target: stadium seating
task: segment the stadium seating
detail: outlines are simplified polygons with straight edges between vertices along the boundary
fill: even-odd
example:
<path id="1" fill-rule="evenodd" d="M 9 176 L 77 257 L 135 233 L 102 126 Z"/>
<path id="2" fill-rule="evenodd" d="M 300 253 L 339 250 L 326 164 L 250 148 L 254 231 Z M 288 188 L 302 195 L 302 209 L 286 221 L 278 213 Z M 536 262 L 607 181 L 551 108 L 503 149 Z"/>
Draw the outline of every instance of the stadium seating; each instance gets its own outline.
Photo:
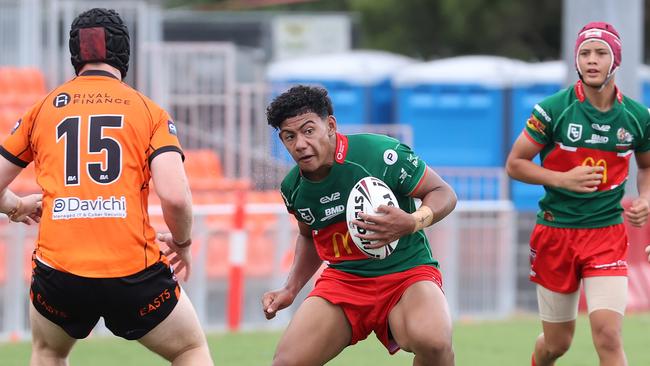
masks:
<path id="1" fill-rule="evenodd" d="M 210 149 L 189 149 L 184 151 L 185 158 L 184 165 L 192 191 L 199 193 L 205 191 L 231 191 L 243 189 L 248 189 L 250 186 L 250 182 L 246 180 L 241 180 L 226 178 L 223 173 L 221 161 L 217 153 Z"/>
<path id="2" fill-rule="evenodd" d="M 39 69 L 26 67 L 25 68 L 11 67 L 0 67 L 0 105 L 5 106 L 13 107 L 24 111 L 44 96 L 47 90 L 44 76 Z"/>

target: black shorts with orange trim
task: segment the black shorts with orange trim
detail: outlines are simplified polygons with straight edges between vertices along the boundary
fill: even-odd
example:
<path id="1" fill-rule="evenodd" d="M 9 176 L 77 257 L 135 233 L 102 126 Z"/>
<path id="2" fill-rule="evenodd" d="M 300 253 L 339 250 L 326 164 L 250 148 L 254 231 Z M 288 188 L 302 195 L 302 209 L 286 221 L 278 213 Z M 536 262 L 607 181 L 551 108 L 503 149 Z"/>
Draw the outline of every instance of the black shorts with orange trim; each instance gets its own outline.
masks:
<path id="1" fill-rule="evenodd" d="M 133 275 L 116 278 L 92 278 L 82 277 L 56 270 L 34 259 L 30 297 L 33 305 L 40 314 L 62 328 L 73 338 L 80 339 L 87 337 L 98 321 L 100 317 L 104 318 L 105 325 L 117 336 L 130 340 L 140 339 L 165 319 L 179 302 L 180 290 L 177 280 L 169 266 L 163 262 L 159 262 Z"/>

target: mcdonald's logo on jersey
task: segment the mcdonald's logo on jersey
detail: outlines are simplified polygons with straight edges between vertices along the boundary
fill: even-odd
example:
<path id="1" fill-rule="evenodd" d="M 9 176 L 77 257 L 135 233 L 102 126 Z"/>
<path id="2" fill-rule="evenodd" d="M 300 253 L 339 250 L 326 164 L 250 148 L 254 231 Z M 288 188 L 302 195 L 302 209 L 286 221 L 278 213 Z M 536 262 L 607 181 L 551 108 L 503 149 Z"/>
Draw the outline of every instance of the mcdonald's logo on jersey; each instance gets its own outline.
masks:
<path id="1" fill-rule="evenodd" d="M 592 157 L 586 157 L 588 158 L 584 159 L 581 165 L 584 166 L 590 166 L 595 167 L 602 166 L 604 169 L 602 173 L 603 177 L 602 178 L 602 184 L 605 184 L 607 181 L 607 170 L 608 172 L 607 162 L 603 159 L 599 159 L 597 160 Z"/>
<path id="2" fill-rule="evenodd" d="M 332 244 L 334 252 L 334 256 L 338 259 L 341 255 L 341 250 L 344 250 L 348 254 L 353 254 L 349 244 L 350 238 L 350 234 L 348 230 L 344 233 L 337 232 L 332 235 Z"/>
<path id="3" fill-rule="evenodd" d="M 331 263 L 337 263 L 343 261 L 365 259 L 369 258 L 362 253 L 352 241 L 351 235 L 348 230 L 346 221 L 341 221 L 336 223 L 328 225 L 318 230 L 312 230 L 312 236 L 315 246 L 320 258 Z"/>

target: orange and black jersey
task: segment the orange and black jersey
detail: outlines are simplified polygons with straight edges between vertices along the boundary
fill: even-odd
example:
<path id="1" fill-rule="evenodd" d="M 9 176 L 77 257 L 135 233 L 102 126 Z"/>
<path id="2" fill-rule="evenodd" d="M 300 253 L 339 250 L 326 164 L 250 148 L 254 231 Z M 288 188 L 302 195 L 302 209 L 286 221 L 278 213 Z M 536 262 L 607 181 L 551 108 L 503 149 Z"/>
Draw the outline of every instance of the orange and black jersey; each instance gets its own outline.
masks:
<path id="1" fill-rule="evenodd" d="M 81 276 L 105 278 L 127 276 L 140 271 L 160 260 L 160 252 L 147 213 L 151 160 L 160 153 L 170 151 L 182 153 L 176 134 L 176 128 L 170 116 L 159 106 L 109 73 L 92 69 L 58 87 L 26 113 L 0 148 L 0 154 L 18 166 L 25 167 L 33 160 L 39 185 L 43 191 L 43 214 L 36 251 L 38 257 L 56 269 Z"/>

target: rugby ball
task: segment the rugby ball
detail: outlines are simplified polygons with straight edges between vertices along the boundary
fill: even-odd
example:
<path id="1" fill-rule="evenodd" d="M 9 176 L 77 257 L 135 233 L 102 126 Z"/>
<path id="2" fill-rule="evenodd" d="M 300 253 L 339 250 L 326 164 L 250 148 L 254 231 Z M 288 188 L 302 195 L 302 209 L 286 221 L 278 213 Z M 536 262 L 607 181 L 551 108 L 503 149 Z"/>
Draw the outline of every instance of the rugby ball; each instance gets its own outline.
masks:
<path id="1" fill-rule="evenodd" d="M 381 180 L 375 177 L 365 177 L 356 183 L 349 194 L 346 207 L 346 219 L 349 232 L 353 242 L 359 249 L 363 253 L 371 258 L 378 259 L 384 259 L 394 251 L 399 240 L 396 240 L 382 247 L 374 249 L 367 249 L 363 246 L 373 243 L 371 241 L 362 239 L 356 236 L 356 234 L 367 234 L 367 230 L 363 229 L 352 223 L 352 220 L 361 220 L 359 216 L 361 212 L 371 215 L 380 215 L 375 210 L 381 205 L 393 206 L 399 207 L 398 201 L 390 188 Z"/>

